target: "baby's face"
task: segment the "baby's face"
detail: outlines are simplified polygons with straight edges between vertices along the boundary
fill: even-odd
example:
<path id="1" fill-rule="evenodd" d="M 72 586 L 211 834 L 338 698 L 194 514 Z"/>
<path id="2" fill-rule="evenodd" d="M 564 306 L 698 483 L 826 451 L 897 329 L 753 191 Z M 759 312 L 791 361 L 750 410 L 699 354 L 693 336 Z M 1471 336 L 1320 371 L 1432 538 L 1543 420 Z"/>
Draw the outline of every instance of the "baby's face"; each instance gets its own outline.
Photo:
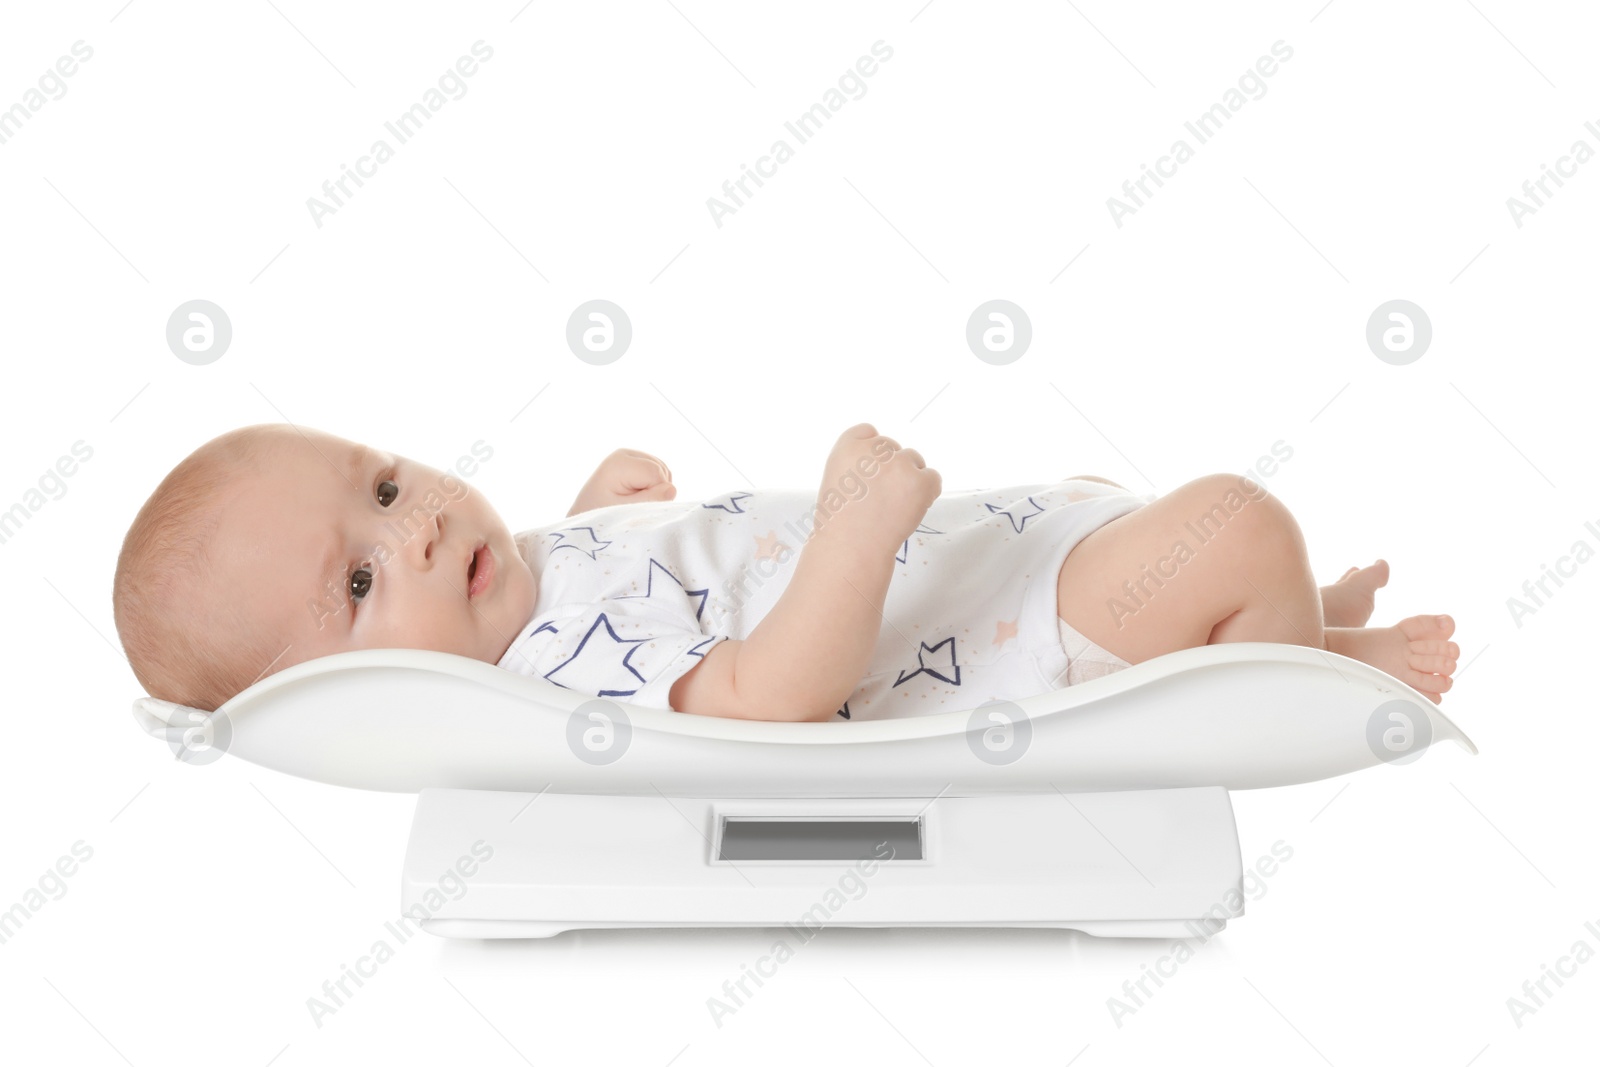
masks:
<path id="1" fill-rule="evenodd" d="M 406 648 L 444 651 L 496 663 L 534 612 L 537 584 L 504 523 L 483 497 L 451 474 L 308 428 L 273 442 L 262 473 L 242 472 L 225 505 L 214 556 L 214 595 L 230 597 L 242 622 L 277 635 L 272 648 L 285 650 L 272 669 L 339 652 L 371 648 Z"/>

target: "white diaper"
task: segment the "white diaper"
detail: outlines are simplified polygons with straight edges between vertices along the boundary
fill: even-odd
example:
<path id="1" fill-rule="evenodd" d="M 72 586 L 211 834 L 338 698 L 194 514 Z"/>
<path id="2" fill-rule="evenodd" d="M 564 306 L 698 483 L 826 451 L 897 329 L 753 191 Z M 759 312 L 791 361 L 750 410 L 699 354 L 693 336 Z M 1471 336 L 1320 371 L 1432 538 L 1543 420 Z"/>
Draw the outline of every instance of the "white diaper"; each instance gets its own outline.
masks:
<path id="1" fill-rule="evenodd" d="M 1113 673 L 1131 666 L 1129 662 L 1110 652 L 1092 641 L 1058 617 L 1058 626 L 1062 646 L 1068 657 L 1069 661 L 1064 684 L 1069 686 Z"/>

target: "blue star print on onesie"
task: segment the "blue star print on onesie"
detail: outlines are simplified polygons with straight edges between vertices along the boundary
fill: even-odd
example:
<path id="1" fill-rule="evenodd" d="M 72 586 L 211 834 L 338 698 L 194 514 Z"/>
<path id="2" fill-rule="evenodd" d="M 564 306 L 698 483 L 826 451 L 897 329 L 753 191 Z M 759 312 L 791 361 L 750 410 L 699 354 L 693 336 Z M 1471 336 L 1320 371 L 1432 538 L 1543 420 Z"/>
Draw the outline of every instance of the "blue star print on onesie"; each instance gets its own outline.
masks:
<path id="1" fill-rule="evenodd" d="M 746 641 L 783 594 L 816 521 L 816 491 L 740 489 L 693 501 L 657 501 L 611 505 L 518 533 L 515 543 L 539 585 L 533 612 L 498 664 L 569 690 L 671 712 L 670 687 L 725 640 Z M 1068 661 L 1060 642 L 1056 605 L 1058 573 L 1067 553 L 1089 532 L 1155 499 L 1094 481 L 1059 482 L 947 492 L 935 501 L 910 537 L 887 549 L 893 571 L 868 667 L 831 719 L 834 723 L 969 710 L 995 699 L 1018 699 L 1061 687 Z M 807 665 L 821 675 L 829 663 Z"/>

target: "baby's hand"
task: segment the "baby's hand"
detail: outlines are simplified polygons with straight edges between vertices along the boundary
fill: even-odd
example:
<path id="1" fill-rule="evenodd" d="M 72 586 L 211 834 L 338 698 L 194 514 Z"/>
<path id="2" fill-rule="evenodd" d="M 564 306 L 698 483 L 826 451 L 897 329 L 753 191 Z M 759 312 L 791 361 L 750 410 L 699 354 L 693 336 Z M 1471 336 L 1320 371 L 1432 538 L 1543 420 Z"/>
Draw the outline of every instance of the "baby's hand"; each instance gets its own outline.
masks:
<path id="1" fill-rule="evenodd" d="M 843 432 L 827 460 L 818 502 L 821 533 L 833 529 L 872 548 L 893 551 L 912 534 L 942 490 L 942 479 L 937 471 L 926 466 L 922 457 L 915 449 L 902 449 L 896 441 L 878 433 L 870 423 L 861 423 Z"/>
<path id="2" fill-rule="evenodd" d="M 580 492 L 569 515 L 617 503 L 672 500 L 677 490 L 671 481 L 671 472 L 663 461 L 642 451 L 619 448 L 604 459 Z"/>

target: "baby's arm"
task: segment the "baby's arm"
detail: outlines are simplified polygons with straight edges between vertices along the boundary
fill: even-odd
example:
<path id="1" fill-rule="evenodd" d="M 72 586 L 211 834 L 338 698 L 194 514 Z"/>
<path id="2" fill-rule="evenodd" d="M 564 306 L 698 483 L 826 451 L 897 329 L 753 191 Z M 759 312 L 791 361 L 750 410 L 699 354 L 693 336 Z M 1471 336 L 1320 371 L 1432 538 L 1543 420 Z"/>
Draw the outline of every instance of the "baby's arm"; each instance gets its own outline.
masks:
<path id="1" fill-rule="evenodd" d="M 681 712 L 726 717 L 788 721 L 824 721 L 831 718 L 855 688 L 870 661 L 882 624 L 882 610 L 895 563 L 893 549 L 868 551 L 825 527 L 806 542 L 783 594 L 745 640 L 725 640 L 711 647 L 701 662 L 672 684 L 669 705 Z"/>
<path id="2" fill-rule="evenodd" d="M 698 664 L 672 684 L 668 704 L 680 712 L 739 718 L 821 722 L 830 719 L 858 684 L 874 652 L 883 619 L 883 609 L 899 546 L 914 531 L 941 489 L 941 477 L 913 450 L 904 450 L 864 422 L 843 433 L 828 460 L 819 501 L 827 513 L 802 549 L 793 575 L 778 600 L 744 641 L 726 640 L 714 645 Z"/>
<path id="3" fill-rule="evenodd" d="M 596 508 L 627 502 L 671 500 L 677 491 L 671 481 L 671 473 L 663 461 L 644 452 L 630 449 L 618 449 L 604 459 L 580 491 L 568 516 Z"/>

